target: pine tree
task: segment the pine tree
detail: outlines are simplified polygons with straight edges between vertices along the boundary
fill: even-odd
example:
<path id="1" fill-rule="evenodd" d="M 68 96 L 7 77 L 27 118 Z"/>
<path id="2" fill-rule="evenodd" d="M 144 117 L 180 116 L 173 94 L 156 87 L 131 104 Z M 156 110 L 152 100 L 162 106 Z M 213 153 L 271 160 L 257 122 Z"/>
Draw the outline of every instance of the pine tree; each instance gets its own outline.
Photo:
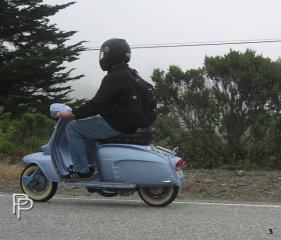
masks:
<path id="1" fill-rule="evenodd" d="M 71 73 L 74 69 L 67 70 L 63 63 L 76 61 L 79 55 L 84 49 L 82 41 L 71 45 L 66 44 L 67 40 L 77 32 L 71 31 L 66 32 L 58 29 L 55 24 L 50 24 L 48 17 L 54 15 L 59 11 L 75 3 L 73 2 L 53 6 L 43 3 L 43 0 L 0 0 L 0 95 L 0 106 L 4 106 L 6 111 L 10 112 L 17 115 L 27 111 L 39 112 L 47 114 L 49 110 L 49 105 L 54 102 L 58 102 L 69 103 L 71 100 L 68 95 L 72 90 L 70 86 L 64 86 L 67 82 L 80 79 L 83 75 L 75 76 L 71 76 Z"/>

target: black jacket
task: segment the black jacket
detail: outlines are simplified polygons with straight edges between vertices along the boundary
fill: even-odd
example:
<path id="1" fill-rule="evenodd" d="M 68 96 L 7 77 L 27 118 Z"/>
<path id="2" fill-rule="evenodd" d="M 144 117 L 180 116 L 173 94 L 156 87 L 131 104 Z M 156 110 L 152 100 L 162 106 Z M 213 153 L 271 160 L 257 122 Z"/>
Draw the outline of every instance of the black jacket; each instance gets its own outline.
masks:
<path id="1" fill-rule="evenodd" d="M 119 65 L 110 71 L 107 74 L 102 81 L 101 85 L 96 94 L 94 98 L 77 108 L 72 111 L 76 116 L 76 119 L 79 119 L 100 114 L 109 125 L 116 130 L 122 133 L 132 133 L 136 131 L 135 127 L 130 126 L 130 122 L 126 118 L 126 114 L 128 106 L 128 101 L 129 95 L 131 91 L 131 81 L 130 77 L 125 73 L 130 71 L 130 69 L 126 63 Z"/>

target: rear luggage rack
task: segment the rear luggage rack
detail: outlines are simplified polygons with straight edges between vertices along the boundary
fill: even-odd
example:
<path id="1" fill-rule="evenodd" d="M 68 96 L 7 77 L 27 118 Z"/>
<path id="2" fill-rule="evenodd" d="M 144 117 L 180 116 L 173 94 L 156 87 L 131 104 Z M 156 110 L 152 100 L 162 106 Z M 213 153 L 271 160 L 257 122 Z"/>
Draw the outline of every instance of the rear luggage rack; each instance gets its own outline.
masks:
<path id="1" fill-rule="evenodd" d="M 155 149 L 165 154 L 172 155 L 176 155 L 178 153 L 179 147 L 177 147 L 172 150 L 159 146 L 153 146 Z"/>

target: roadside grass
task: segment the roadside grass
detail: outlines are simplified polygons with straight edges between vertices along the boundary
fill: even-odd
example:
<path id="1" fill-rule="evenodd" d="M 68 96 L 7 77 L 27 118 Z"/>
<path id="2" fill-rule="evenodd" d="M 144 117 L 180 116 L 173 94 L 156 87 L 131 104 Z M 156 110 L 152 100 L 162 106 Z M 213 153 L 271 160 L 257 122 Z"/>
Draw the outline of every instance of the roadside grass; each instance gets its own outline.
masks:
<path id="1" fill-rule="evenodd" d="M 26 166 L 22 163 L 11 164 L 4 162 L 0 162 L 0 190 L 3 189 L 4 185 L 4 182 L 8 180 L 8 181 L 15 180 L 19 180 L 23 169 Z"/>

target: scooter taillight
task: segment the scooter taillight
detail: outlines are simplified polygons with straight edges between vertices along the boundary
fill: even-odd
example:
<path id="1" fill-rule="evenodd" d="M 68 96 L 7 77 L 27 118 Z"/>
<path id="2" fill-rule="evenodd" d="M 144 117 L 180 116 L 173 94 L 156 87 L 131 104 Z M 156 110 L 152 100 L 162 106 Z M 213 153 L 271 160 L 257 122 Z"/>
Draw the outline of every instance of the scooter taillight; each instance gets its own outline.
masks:
<path id="1" fill-rule="evenodd" d="M 184 163 L 182 159 L 181 159 L 177 162 L 176 167 L 181 167 L 179 168 L 183 167 Z"/>

